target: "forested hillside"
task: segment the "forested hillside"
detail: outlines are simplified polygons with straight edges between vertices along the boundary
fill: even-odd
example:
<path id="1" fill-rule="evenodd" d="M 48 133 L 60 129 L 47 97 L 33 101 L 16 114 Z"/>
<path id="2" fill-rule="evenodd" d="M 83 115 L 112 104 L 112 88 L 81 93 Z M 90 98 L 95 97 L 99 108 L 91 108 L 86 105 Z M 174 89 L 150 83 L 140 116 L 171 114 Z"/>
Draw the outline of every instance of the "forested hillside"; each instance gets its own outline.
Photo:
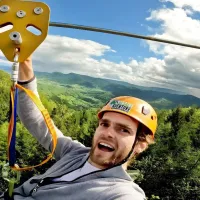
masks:
<path id="1" fill-rule="evenodd" d="M 156 135 L 156 143 L 152 145 L 148 150 L 140 155 L 130 166 L 128 170 L 138 170 L 139 174 L 133 178 L 144 190 L 149 199 L 175 200 L 200 200 L 200 108 L 197 106 L 183 107 L 177 106 L 176 108 L 157 110 L 158 114 L 158 120 L 159 124 Z M 87 146 L 91 146 L 91 140 L 97 124 L 96 112 L 113 94 L 109 91 L 105 91 L 100 88 L 94 88 L 72 84 L 53 82 L 49 80 L 39 79 L 38 82 L 39 92 L 43 103 L 47 107 L 52 118 L 59 129 L 66 135 L 78 140 Z M 21 165 L 35 165 L 42 161 L 45 157 L 47 153 L 35 140 L 28 132 L 18 120 L 17 131 L 17 149 L 18 163 Z M 0 71 L 0 150 L 0 160 L 1 166 L 6 159 L 6 149 L 9 108 L 9 93 L 10 81 L 9 75 L 4 72 Z M 54 163 L 54 159 L 43 166 L 31 171 L 22 173 L 21 183 L 35 174 L 43 173 L 46 169 Z M 6 188 L 5 182 L 0 174 L 0 191 Z"/>
<path id="2" fill-rule="evenodd" d="M 68 98 L 68 104 L 72 106 L 71 101 L 74 97 L 84 104 L 82 105 L 86 107 L 89 105 L 95 106 L 99 106 L 99 102 L 104 102 L 112 97 L 117 96 L 128 95 L 133 96 L 144 99 L 150 103 L 155 107 L 159 109 L 169 109 L 174 108 L 181 105 L 187 107 L 192 105 L 196 105 L 200 106 L 200 99 L 191 95 L 180 95 L 180 92 L 173 91 L 168 89 L 163 89 L 161 92 L 161 88 L 150 88 L 129 84 L 129 83 L 106 79 L 94 78 L 87 76 L 70 73 L 71 74 L 53 73 L 45 73 L 37 72 L 36 74 L 42 86 L 39 88 L 45 88 L 44 90 L 47 91 L 45 85 L 49 85 L 48 89 L 53 88 L 58 91 L 56 96 L 62 100 L 63 96 L 61 96 L 58 92 L 63 94 L 64 90 L 67 95 L 63 99 Z M 59 92 L 60 89 L 63 92 Z"/>

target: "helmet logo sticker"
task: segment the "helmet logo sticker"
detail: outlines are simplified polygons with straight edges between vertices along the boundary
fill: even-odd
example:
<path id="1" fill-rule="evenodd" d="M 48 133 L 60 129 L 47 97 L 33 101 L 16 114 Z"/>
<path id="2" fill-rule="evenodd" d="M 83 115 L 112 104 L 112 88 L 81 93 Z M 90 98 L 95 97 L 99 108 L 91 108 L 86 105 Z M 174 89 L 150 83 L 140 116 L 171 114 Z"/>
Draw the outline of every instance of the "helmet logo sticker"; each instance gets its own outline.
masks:
<path id="1" fill-rule="evenodd" d="M 109 104 L 112 109 L 115 109 L 123 111 L 128 113 L 132 107 L 134 105 L 126 102 L 125 102 L 117 100 L 114 100 L 109 103 Z"/>

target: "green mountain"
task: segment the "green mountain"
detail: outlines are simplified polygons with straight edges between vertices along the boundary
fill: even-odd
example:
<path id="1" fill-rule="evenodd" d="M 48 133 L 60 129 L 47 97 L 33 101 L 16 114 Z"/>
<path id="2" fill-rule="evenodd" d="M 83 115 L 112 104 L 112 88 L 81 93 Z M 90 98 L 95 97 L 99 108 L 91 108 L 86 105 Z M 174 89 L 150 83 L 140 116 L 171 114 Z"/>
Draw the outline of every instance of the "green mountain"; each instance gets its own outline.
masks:
<path id="1" fill-rule="evenodd" d="M 147 88 L 134 85 L 124 82 L 117 81 L 113 80 L 89 77 L 89 76 L 75 74 L 73 73 L 67 74 L 57 73 L 51 73 L 35 72 L 37 79 L 38 79 L 39 91 L 45 98 L 52 102 L 56 102 L 62 104 L 66 104 L 69 108 L 81 110 L 83 108 L 98 108 L 100 107 L 111 98 L 116 96 L 127 95 L 134 96 L 145 100 L 151 104 L 158 109 L 165 109 L 174 108 L 178 106 L 182 106 L 187 107 L 193 105 L 200 106 L 200 99 L 191 95 L 171 94 L 176 91 L 165 89 L 164 88 L 163 93 L 160 88 Z M 9 84 L 5 84 L 5 82 L 10 82 L 9 74 L 1 70 L 0 76 L 1 82 L 0 81 L 1 90 L 0 90 L 2 101 L 8 98 L 9 88 Z M 1 105 L 5 108 L 3 109 L 7 108 L 7 105 Z"/>
<path id="2" fill-rule="evenodd" d="M 40 90 L 47 94 L 51 99 L 65 103 L 72 107 L 97 107 L 101 105 L 107 101 L 111 98 L 117 96 L 125 95 L 134 96 L 145 100 L 152 104 L 155 107 L 159 109 L 164 109 L 173 108 L 179 106 L 183 106 L 200 105 L 200 99 L 191 95 L 172 94 L 172 89 L 169 94 L 165 88 L 163 92 L 157 91 L 153 87 L 154 91 L 150 90 L 146 88 L 138 86 L 123 82 L 112 80 L 107 79 L 95 78 L 83 75 L 80 75 L 72 73 L 68 74 L 57 73 L 52 73 L 36 72 L 40 87 L 39 86 Z"/>
<path id="3" fill-rule="evenodd" d="M 110 79 L 94 78 L 89 76 L 76 74 L 73 73 L 65 74 L 58 72 L 51 73 L 41 72 L 35 72 L 38 78 L 47 78 L 53 80 L 62 84 L 77 84 L 82 85 L 88 87 L 100 87 L 105 86 L 109 84 L 117 84 L 122 85 L 128 87 L 133 87 L 142 90 L 148 90 L 160 92 L 176 94 L 183 94 L 183 92 L 173 90 L 164 88 L 148 87 L 140 86 L 136 85 L 121 81 L 111 80 Z M 106 79 L 106 83 L 105 81 Z"/>

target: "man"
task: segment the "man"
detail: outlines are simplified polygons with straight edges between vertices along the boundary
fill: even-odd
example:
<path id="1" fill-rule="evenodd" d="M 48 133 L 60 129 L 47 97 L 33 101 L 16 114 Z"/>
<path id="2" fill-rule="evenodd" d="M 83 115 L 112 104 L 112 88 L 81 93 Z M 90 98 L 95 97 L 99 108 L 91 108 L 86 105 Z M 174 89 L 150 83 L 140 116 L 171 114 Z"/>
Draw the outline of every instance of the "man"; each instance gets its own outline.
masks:
<path id="1" fill-rule="evenodd" d="M 157 117 L 153 108 L 147 103 L 139 99 L 131 97 L 119 97 L 111 100 L 106 104 L 98 114 L 99 124 L 95 132 L 91 149 L 86 147 L 76 141 L 72 141 L 70 137 L 65 137 L 56 127 L 58 141 L 54 156 L 57 162 L 42 175 L 35 176 L 14 190 L 14 200 L 21 200 L 26 199 L 29 200 L 65 200 L 141 200 L 145 199 L 145 195 L 143 191 L 138 185 L 133 182 L 131 178 L 126 172 L 127 163 L 134 155 L 139 153 L 145 149 L 153 140 L 157 124 Z M 19 115 L 21 120 L 30 132 L 46 149 L 50 151 L 52 147 L 52 138 L 41 114 L 34 104 L 24 92 L 20 90 L 19 95 Z M 33 71 L 31 57 L 24 62 L 20 64 L 19 77 L 19 83 L 31 90 L 38 95 L 36 82 Z"/>

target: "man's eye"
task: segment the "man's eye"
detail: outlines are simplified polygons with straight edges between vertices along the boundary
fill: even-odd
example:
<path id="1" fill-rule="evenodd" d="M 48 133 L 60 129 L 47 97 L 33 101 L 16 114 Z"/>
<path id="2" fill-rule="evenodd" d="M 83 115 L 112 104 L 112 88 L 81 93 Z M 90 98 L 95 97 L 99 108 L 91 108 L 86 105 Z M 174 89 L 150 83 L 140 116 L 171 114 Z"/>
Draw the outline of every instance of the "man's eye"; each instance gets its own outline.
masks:
<path id="1" fill-rule="evenodd" d="M 101 124 L 100 122 L 100 126 L 107 127 L 109 126 L 109 124 L 104 122 L 102 122 Z"/>
<path id="2" fill-rule="evenodd" d="M 126 133 L 130 134 L 128 133 L 130 133 L 129 130 L 125 129 L 126 128 L 121 128 L 121 132 Z"/>

